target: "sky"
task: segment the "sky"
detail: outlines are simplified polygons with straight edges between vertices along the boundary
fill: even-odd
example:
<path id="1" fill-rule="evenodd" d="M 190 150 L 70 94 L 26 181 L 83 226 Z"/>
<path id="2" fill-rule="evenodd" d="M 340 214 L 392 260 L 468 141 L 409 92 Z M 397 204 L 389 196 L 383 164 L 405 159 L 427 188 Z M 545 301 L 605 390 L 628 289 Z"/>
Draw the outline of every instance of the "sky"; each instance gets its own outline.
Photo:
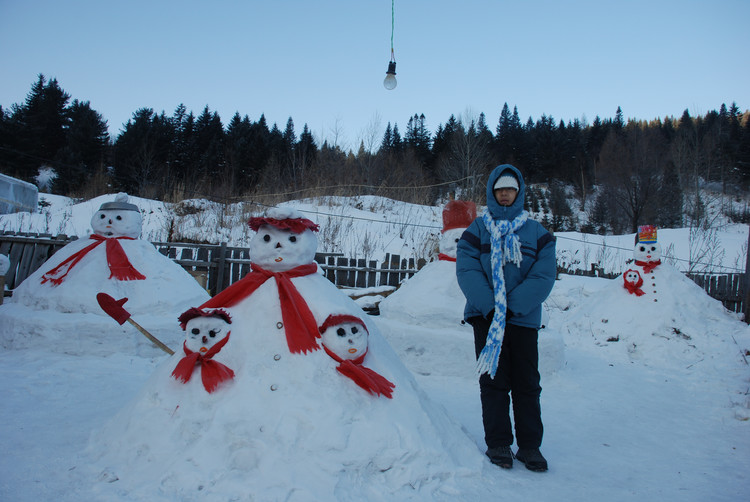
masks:
<path id="1" fill-rule="evenodd" d="M 137 109 L 148 108 L 171 115 L 181 102 L 198 116 L 206 106 L 227 124 L 236 111 L 256 122 L 263 113 L 269 123 L 283 128 L 291 116 L 298 136 L 306 123 L 317 140 L 356 150 L 361 142 L 379 144 L 387 123 L 397 124 L 403 135 L 410 116 L 424 114 L 431 133 L 453 115 L 466 122 L 484 112 L 488 126 L 494 131 L 504 103 L 517 108 L 522 121 L 551 115 L 556 121 L 613 117 L 619 105 L 625 117 L 646 120 L 681 115 L 686 108 L 693 117 L 735 102 L 743 111 L 750 108 L 750 66 L 747 59 L 750 35 L 741 22 L 750 18 L 750 2 L 743 0 L 694 1 L 678 0 L 495 1 L 399 0 L 386 0 L 343 1 L 153 1 L 103 2 L 99 0 L 0 0 L 0 106 L 22 103 L 40 73 L 55 79 L 72 98 L 87 102 L 107 120 L 114 139 Z M 398 86 L 389 92 L 382 83 L 390 59 L 392 27 Z"/>

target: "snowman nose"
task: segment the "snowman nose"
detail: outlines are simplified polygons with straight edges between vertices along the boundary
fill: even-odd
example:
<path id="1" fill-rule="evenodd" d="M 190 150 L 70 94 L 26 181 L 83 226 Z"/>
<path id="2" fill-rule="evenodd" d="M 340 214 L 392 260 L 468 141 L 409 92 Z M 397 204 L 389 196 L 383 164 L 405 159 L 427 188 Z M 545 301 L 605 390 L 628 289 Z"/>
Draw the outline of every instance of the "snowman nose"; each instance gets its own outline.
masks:
<path id="1" fill-rule="evenodd" d="M 204 336 L 206 335 L 202 336 L 202 342 L 203 344 L 207 343 L 208 340 L 206 336 Z"/>
<path id="2" fill-rule="evenodd" d="M 274 247 L 277 249 L 282 247 L 280 243 L 281 242 L 277 242 L 276 246 Z"/>
<path id="3" fill-rule="evenodd" d="M 348 339 L 348 343 L 351 344 L 353 344 L 354 343 L 352 339 Z"/>

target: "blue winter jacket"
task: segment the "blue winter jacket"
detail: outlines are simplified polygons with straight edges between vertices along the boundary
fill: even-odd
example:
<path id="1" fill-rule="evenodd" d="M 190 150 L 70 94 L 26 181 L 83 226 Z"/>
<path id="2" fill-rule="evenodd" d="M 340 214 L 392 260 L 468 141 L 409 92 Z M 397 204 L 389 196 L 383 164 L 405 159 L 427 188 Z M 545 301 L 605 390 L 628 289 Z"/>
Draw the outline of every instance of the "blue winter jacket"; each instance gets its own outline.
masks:
<path id="1" fill-rule="evenodd" d="M 539 328 L 541 324 L 542 304 L 552 290 L 556 276 L 556 239 L 538 222 L 530 219 L 516 232 L 521 242 L 522 260 L 520 268 L 511 262 L 504 266 L 507 304 L 507 323 L 526 327 Z M 491 268 L 491 238 L 481 216 L 474 220 L 463 234 L 457 246 L 456 274 L 459 285 L 467 301 L 464 312 L 464 319 L 480 316 L 486 317 L 495 307 Z M 504 164 L 495 168 L 489 176 L 486 191 L 488 209 L 493 218 L 499 220 L 512 220 L 523 211 L 525 186 L 521 172 L 512 165 Z M 511 171 L 519 179 L 519 191 L 513 205 L 506 207 L 502 206 L 494 199 L 493 186 L 504 171 Z"/>

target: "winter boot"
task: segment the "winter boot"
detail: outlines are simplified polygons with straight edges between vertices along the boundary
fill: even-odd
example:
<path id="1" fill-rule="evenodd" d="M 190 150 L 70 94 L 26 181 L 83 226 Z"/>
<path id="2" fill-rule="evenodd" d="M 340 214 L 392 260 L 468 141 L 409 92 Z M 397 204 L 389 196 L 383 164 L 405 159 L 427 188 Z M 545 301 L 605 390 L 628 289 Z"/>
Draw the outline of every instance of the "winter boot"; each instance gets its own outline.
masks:
<path id="1" fill-rule="evenodd" d="M 501 468 L 508 469 L 512 468 L 513 462 L 513 455 L 510 446 L 499 446 L 501 447 L 489 448 L 486 453 L 492 463 L 501 467 Z"/>
<path id="2" fill-rule="evenodd" d="M 543 456 L 538 448 L 519 448 L 516 454 L 516 459 L 524 463 L 528 470 L 539 472 L 543 472 L 548 470 L 548 465 L 546 460 Z"/>

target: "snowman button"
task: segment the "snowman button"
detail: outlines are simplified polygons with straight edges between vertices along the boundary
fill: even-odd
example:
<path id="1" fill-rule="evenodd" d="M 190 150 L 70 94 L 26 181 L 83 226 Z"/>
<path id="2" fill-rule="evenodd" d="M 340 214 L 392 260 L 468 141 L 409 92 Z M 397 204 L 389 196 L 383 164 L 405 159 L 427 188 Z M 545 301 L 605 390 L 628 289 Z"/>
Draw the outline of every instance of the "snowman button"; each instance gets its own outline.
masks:
<path id="1" fill-rule="evenodd" d="M 283 327 L 283 322 L 280 321 L 276 323 L 276 327 L 279 329 L 282 329 Z"/>
<path id="2" fill-rule="evenodd" d="M 270 390 L 272 391 L 276 391 L 278 388 L 279 387 L 275 384 L 273 384 L 270 386 Z"/>
<path id="3" fill-rule="evenodd" d="M 275 354 L 273 357 L 273 358 L 275 361 L 279 361 L 281 359 L 281 355 L 279 354 Z"/>

